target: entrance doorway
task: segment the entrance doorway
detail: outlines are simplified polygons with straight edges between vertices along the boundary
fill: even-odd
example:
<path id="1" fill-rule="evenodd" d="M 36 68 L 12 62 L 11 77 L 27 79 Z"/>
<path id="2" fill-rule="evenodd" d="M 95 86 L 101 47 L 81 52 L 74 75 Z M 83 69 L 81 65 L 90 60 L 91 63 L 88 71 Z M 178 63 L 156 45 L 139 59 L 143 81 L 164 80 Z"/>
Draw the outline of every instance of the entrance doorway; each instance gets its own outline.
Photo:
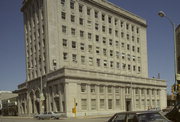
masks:
<path id="1" fill-rule="evenodd" d="M 131 99 L 126 99 L 126 111 L 131 111 Z"/>

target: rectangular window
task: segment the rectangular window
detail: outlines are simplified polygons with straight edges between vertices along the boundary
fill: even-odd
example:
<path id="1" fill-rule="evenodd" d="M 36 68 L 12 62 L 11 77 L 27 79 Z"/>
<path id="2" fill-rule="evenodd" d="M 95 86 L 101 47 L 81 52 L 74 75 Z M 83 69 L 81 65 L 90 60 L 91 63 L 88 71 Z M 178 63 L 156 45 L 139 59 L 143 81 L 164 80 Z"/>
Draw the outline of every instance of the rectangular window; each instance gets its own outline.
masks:
<path id="1" fill-rule="evenodd" d="M 68 55 L 65 51 L 63 54 L 63 59 L 66 61 L 68 59 Z"/>
<path id="2" fill-rule="evenodd" d="M 115 93 L 119 93 L 119 87 L 116 87 L 115 89 Z"/>
<path id="3" fill-rule="evenodd" d="M 88 45 L 88 52 L 91 53 L 92 53 L 92 49 L 93 51 L 92 46 L 93 45 Z"/>
<path id="4" fill-rule="evenodd" d="M 89 65 L 92 66 L 93 64 L 93 57 L 89 57 Z"/>
<path id="5" fill-rule="evenodd" d="M 83 38 L 84 36 L 84 31 L 81 31 L 80 29 L 80 37 Z"/>
<path id="6" fill-rule="evenodd" d="M 75 16 L 73 15 L 71 15 L 71 22 L 75 22 Z"/>
<path id="7" fill-rule="evenodd" d="M 113 57 L 113 50 L 110 50 L 110 56 Z"/>
<path id="8" fill-rule="evenodd" d="M 105 32 L 105 28 L 106 30 L 105 26 L 102 26 L 102 32 Z"/>
<path id="9" fill-rule="evenodd" d="M 85 56 L 81 56 L 81 63 L 84 64 L 85 64 Z"/>
<path id="10" fill-rule="evenodd" d="M 62 25 L 62 32 L 65 33 L 66 33 L 66 26 L 64 25 Z"/>
<path id="11" fill-rule="evenodd" d="M 109 39 L 109 45 L 112 46 L 113 44 L 113 40 L 111 39 Z"/>
<path id="12" fill-rule="evenodd" d="M 87 99 L 81 99 L 81 109 L 83 110 L 87 110 Z"/>
<path id="13" fill-rule="evenodd" d="M 120 69 L 120 63 L 118 61 L 116 64 L 116 68 L 119 69 Z"/>
<path id="14" fill-rule="evenodd" d="M 86 92 L 86 84 L 81 84 L 81 92 Z"/>
<path id="15" fill-rule="evenodd" d="M 116 109 L 119 109 L 120 107 L 120 99 L 116 99 Z"/>
<path id="16" fill-rule="evenodd" d="M 91 9 L 89 8 L 87 8 L 87 15 L 90 15 L 91 13 Z"/>
<path id="17" fill-rule="evenodd" d="M 88 33 L 88 39 L 91 40 L 92 38 L 92 34 L 90 33 Z"/>
<path id="18" fill-rule="evenodd" d="M 70 8 L 73 9 L 74 9 L 74 0 L 71 0 L 70 3 Z"/>
<path id="19" fill-rule="evenodd" d="M 103 48 L 103 55 L 106 56 L 107 56 L 107 49 Z"/>
<path id="20" fill-rule="evenodd" d="M 72 48 L 76 49 L 74 48 L 76 48 L 76 42 L 74 41 L 72 41 Z"/>
<path id="21" fill-rule="evenodd" d="M 81 43 L 80 46 L 80 50 L 83 51 L 85 50 L 85 46 L 84 43 Z"/>
<path id="22" fill-rule="evenodd" d="M 108 22 L 111 23 L 111 17 L 108 17 Z"/>
<path id="23" fill-rule="evenodd" d="M 109 34 L 112 34 L 112 28 L 109 28 Z"/>
<path id="24" fill-rule="evenodd" d="M 106 69 L 107 65 L 107 60 L 104 60 L 104 66 Z"/>
<path id="25" fill-rule="evenodd" d="M 136 99 L 136 108 L 139 109 L 140 107 L 139 99 Z"/>
<path id="26" fill-rule="evenodd" d="M 95 85 L 91 85 L 90 88 L 91 93 L 95 93 Z"/>
<path id="27" fill-rule="evenodd" d="M 105 100 L 104 99 L 100 99 L 100 109 L 104 109 L 105 107 Z"/>
<path id="28" fill-rule="evenodd" d="M 100 47 L 96 47 L 96 54 L 100 54 Z"/>
<path id="29" fill-rule="evenodd" d="M 96 42 L 99 42 L 99 37 L 100 36 L 96 35 Z"/>
<path id="30" fill-rule="evenodd" d="M 63 47 L 67 47 L 67 40 L 65 39 L 63 39 Z"/>
<path id="31" fill-rule="evenodd" d="M 98 30 L 99 28 L 99 24 L 95 23 L 95 30 Z"/>
<path id="32" fill-rule="evenodd" d="M 96 10 L 95 12 L 94 15 L 95 13 L 95 18 L 98 18 L 98 12 Z"/>
<path id="33" fill-rule="evenodd" d="M 83 25 L 83 18 L 79 18 L 79 24 L 82 25 Z"/>
<path id="34" fill-rule="evenodd" d="M 103 37 L 103 44 L 106 45 L 106 37 Z"/>
<path id="35" fill-rule="evenodd" d="M 75 28 L 71 28 L 71 34 L 74 35 L 75 35 Z"/>
<path id="36" fill-rule="evenodd" d="M 66 18 L 66 13 L 65 12 L 61 12 L 61 18 L 65 20 Z"/>
<path id="37" fill-rule="evenodd" d="M 105 21 L 105 16 L 106 15 L 102 14 L 102 21 Z"/>
<path id="38" fill-rule="evenodd" d="M 91 110 L 96 110 L 96 99 L 91 99 Z"/>
<path id="39" fill-rule="evenodd" d="M 83 5 L 79 5 L 79 12 L 82 13 L 83 11 Z"/>
<path id="40" fill-rule="evenodd" d="M 99 91 L 100 93 L 104 93 L 104 86 L 99 86 Z"/>
<path id="41" fill-rule="evenodd" d="M 64 5 L 65 4 L 65 0 L 61 0 L 61 4 Z"/>
<path id="42" fill-rule="evenodd" d="M 108 99 L 108 109 L 112 109 L 112 99 Z"/>
<path id="43" fill-rule="evenodd" d="M 112 86 L 108 86 L 107 89 L 108 87 L 108 93 L 112 93 Z"/>
<path id="44" fill-rule="evenodd" d="M 73 63 L 77 63 L 77 55 L 76 54 L 72 54 L 72 61 Z"/>
<path id="45" fill-rule="evenodd" d="M 96 59 L 96 63 L 99 68 L 100 66 L 100 59 Z"/>
<path id="46" fill-rule="evenodd" d="M 110 61 L 110 67 L 113 68 L 114 66 L 114 62 L 112 61 Z"/>

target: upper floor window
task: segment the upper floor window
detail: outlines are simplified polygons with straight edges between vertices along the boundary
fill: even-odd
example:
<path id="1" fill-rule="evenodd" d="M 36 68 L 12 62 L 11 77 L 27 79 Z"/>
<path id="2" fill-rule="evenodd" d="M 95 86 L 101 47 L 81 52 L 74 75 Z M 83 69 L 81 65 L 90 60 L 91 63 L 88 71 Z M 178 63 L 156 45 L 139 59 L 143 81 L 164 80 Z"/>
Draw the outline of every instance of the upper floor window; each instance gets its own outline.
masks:
<path id="1" fill-rule="evenodd" d="M 105 21 L 105 16 L 106 15 L 102 14 L 102 21 Z"/>
<path id="2" fill-rule="evenodd" d="M 71 15 L 71 22 L 75 22 L 75 16 L 73 15 Z"/>
<path id="3" fill-rule="evenodd" d="M 66 33 L 66 26 L 64 25 L 62 25 L 62 32 L 65 33 Z"/>
<path id="4" fill-rule="evenodd" d="M 61 0 L 61 4 L 64 5 L 65 4 L 65 0 Z"/>
<path id="5" fill-rule="evenodd" d="M 74 9 L 74 0 L 71 0 L 70 3 L 70 8 L 73 9 Z"/>
<path id="6" fill-rule="evenodd" d="M 72 48 L 76 48 L 76 42 L 74 41 L 72 41 Z"/>
<path id="7" fill-rule="evenodd" d="M 94 14 L 96 19 L 97 17 L 98 19 L 98 12 L 96 10 Z"/>
<path id="8" fill-rule="evenodd" d="M 82 13 L 83 11 L 83 5 L 79 5 L 79 12 Z"/>
<path id="9" fill-rule="evenodd" d="M 81 84 L 81 92 L 86 92 L 86 84 Z"/>
<path id="10" fill-rule="evenodd" d="M 87 15 L 90 15 L 91 13 L 91 9 L 89 8 L 87 8 Z"/>
<path id="11" fill-rule="evenodd" d="M 83 18 L 79 18 L 79 24 L 82 25 L 83 25 Z"/>
<path id="12" fill-rule="evenodd" d="M 66 13 L 65 12 L 61 12 L 61 18 L 65 20 L 66 18 Z"/>

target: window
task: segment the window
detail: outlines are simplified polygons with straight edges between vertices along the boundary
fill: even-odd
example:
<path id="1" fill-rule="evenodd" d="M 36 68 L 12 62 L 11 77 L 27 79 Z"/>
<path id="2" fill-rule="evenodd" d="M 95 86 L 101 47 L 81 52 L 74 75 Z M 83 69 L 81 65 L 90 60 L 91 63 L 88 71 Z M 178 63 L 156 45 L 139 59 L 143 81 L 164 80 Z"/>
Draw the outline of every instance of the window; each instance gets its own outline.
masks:
<path id="1" fill-rule="evenodd" d="M 116 19 L 114 21 L 116 26 L 118 24 L 118 20 Z"/>
<path id="2" fill-rule="evenodd" d="M 96 59 L 97 66 L 100 67 L 100 59 Z"/>
<path id="3" fill-rule="evenodd" d="M 124 38 L 124 34 L 125 33 L 121 32 L 121 38 Z"/>
<path id="4" fill-rule="evenodd" d="M 104 109 L 105 107 L 105 100 L 104 99 L 100 99 L 100 109 Z"/>
<path id="5" fill-rule="evenodd" d="M 79 5 L 79 12 L 82 13 L 83 11 L 83 6 L 81 5 Z"/>
<path id="6" fill-rule="evenodd" d="M 84 64 L 85 64 L 85 56 L 81 56 L 81 63 Z"/>
<path id="7" fill-rule="evenodd" d="M 86 92 L 86 84 L 81 84 L 81 92 Z"/>
<path id="8" fill-rule="evenodd" d="M 118 30 L 115 30 L 115 36 L 118 37 Z"/>
<path id="9" fill-rule="evenodd" d="M 91 85 L 90 88 L 91 93 L 95 93 L 95 85 Z"/>
<path id="10" fill-rule="evenodd" d="M 119 41 L 115 41 L 116 45 L 116 47 L 119 47 Z"/>
<path id="11" fill-rule="evenodd" d="M 102 21 L 105 21 L 105 16 L 106 15 L 102 14 Z"/>
<path id="12" fill-rule="evenodd" d="M 109 28 L 109 34 L 112 34 L 112 28 Z"/>
<path id="13" fill-rule="evenodd" d="M 99 91 L 100 93 L 104 93 L 104 86 L 99 86 Z"/>
<path id="14" fill-rule="evenodd" d="M 114 62 L 112 61 L 110 61 L 110 67 L 113 68 L 114 66 Z"/>
<path id="15" fill-rule="evenodd" d="M 71 0 L 70 3 L 70 8 L 73 9 L 74 9 L 74 0 Z"/>
<path id="16" fill-rule="evenodd" d="M 132 40 L 134 43 L 134 36 L 132 36 Z"/>
<path id="17" fill-rule="evenodd" d="M 138 39 L 137 37 L 137 43 L 141 42 L 140 41 L 139 37 Z"/>
<path id="18" fill-rule="evenodd" d="M 74 41 L 72 41 L 72 48 L 76 49 L 74 48 L 76 48 L 76 42 Z"/>
<path id="19" fill-rule="evenodd" d="M 108 99 L 108 109 L 112 109 L 112 99 Z"/>
<path id="20" fill-rule="evenodd" d="M 134 26 L 131 26 L 131 29 L 133 33 L 134 31 Z"/>
<path id="21" fill-rule="evenodd" d="M 72 54 L 72 62 L 77 63 L 77 55 L 76 54 Z"/>
<path id="22" fill-rule="evenodd" d="M 65 51 L 63 54 L 63 59 L 66 61 L 68 59 L 68 55 Z"/>
<path id="23" fill-rule="evenodd" d="M 84 43 L 80 43 L 80 48 L 83 52 L 85 50 L 85 46 Z"/>
<path id="24" fill-rule="evenodd" d="M 100 47 L 96 47 L 96 53 L 99 54 L 100 54 Z"/>
<path id="25" fill-rule="evenodd" d="M 63 39 L 63 47 L 67 47 L 67 40 L 65 39 Z"/>
<path id="26" fill-rule="evenodd" d="M 87 8 L 87 15 L 90 15 L 91 13 L 91 9 L 89 8 Z"/>
<path id="27" fill-rule="evenodd" d="M 61 18 L 65 20 L 66 18 L 66 13 L 65 12 L 61 12 Z"/>
<path id="28" fill-rule="evenodd" d="M 103 24 L 102 29 L 102 31 L 105 32 L 105 26 Z"/>
<path id="29" fill-rule="evenodd" d="M 87 99 L 81 99 L 81 109 L 83 110 L 87 110 Z"/>
<path id="30" fill-rule="evenodd" d="M 109 45 L 112 46 L 113 44 L 113 40 L 111 39 L 109 39 Z"/>
<path id="31" fill-rule="evenodd" d="M 136 32 L 139 33 L 139 28 L 136 28 Z"/>
<path id="32" fill-rule="evenodd" d="M 113 57 L 113 50 L 110 50 L 110 56 Z"/>
<path id="33" fill-rule="evenodd" d="M 104 60 L 104 66 L 106 69 L 107 65 L 107 60 Z"/>
<path id="34" fill-rule="evenodd" d="M 122 59 L 125 59 L 125 53 L 122 53 Z"/>
<path id="35" fill-rule="evenodd" d="M 136 66 L 134 64 L 133 69 L 133 71 L 136 71 Z"/>
<path id="36" fill-rule="evenodd" d="M 138 92 L 139 89 L 135 89 L 135 94 L 139 94 L 139 90 Z"/>
<path id="37" fill-rule="evenodd" d="M 83 25 L 83 18 L 79 18 L 79 24 L 82 25 Z"/>
<path id="38" fill-rule="evenodd" d="M 88 45 L 88 52 L 91 53 L 92 53 L 92 45 Z"/>
<path id="39" fill-rule="evenodd" d="M 61 4 L 64 5 L 65 4 L 65 0 L 61 0 Z"/>
<path id="40" fill-rule="evenodd" d="M 89 65 L 92 66 L 93 64 L 93 57 L 89 57 Z"/>
<path id="41" fill-rule="evenodd" d="M 123 43 L 121 43 L 121 47 L 124 48 L 125 46 L 125 44 Z"/>
<path id="42" fill-rule="evenodd" d="M 116 64 L 116 68 L 119 69 L 120 69 L 120 63 L 118 61 Z"/>
<path id="43" fill-rule="evenodd" d="M 120 54 L 117 50 L 116 52 L 116 58 L 119 59 L 120 55 Z"/>
<path id="44" fill-rule="evenodd" d="M 71 22 L 75 22 L 75 16 L 73 15 L 71 15 Z"/>
<path id="45" fill-rule="evenodd" d="M 106 56 L 107 56 L 107 49 L 103 48 L 103 55 Z"/>
<path id="46" fill-rule="evenodd" d="M 127 44 L 127 50 L 130 50 L 130 46 L 131 45 Z"/>
<path id="47" fill-rule="evenodd" d="M 108 17 L 108 22 L 111 23 L 111 17 Z"/>
<path id="48" fill-rule="evenodd" d="M 123 27 L 124 23 L 124 22 L 121 21 L 121 29 Z"/>
<path id="49" fill-rule="evenodd" d="M 132 60 L 135 61 L 136 61 L 136 60 L 135 56 L 132 56 Z"/>
<path id="50" fill-rule="evenodd" d="M 139 99 L 136 99 L 136 108 L 140 108 L 140 106 Z"/>
<path id="51" fill-rule="evenodd" d="M 66 26 L 62 25 L 62 32 L 65 33 L 66 33 Z"/>
<path id="52" fill-rule="evenodd" d="M 141 68 L 142 67 L 138 66 L 138 72 L 141 72 Z"/>
<path id="53" fill-rule="evenodd" d="M 108 86 L 107 89 L 108 87 L 108 93 L 112 93 L 112 86 Z"/>
<path id="54" fill-rule="evenodd" d="M 91 99 L 91 110 L 96 110 L 96 99 Z"/>
<path id="55" fill-rule="evenodd" d="M 128 61 L 131 61 L 131 55 L 129 53 L 127 56 Z"/>
<path id="56" fill-rule="evenodd" d="M 95 11 L 95 18 L 98 18 L 98 13 L 99 12 Z"/>
<path id="57" fill-rule="evenodd" d="M 137 47 L 137 52 L 140 53 L 140 49 L 141 48 Z"/>
<path id="58" fill-rule="evenodd" d="M 106 44 L 106 37 L 103 37 L 103 44 Z"/>
<path id="59" fill-rule="evenodd" d="M 128 31 L 129 27 L 129 24 L 126 24 L 126 28 Z"/>
<path id="60" fill-rule="evenodd" d="M 132 50 L 134 53 L 135 49 L 135 46 L 132 46 Z"/>
<path id="61" fill-rule="evenodd" d="M 115 93 L 119 93 L 119 87 L 115 87 Z"/>
<path id="62" fill-rule="evenodd" d="M 75 28 L 71 28 L 71 34 L 74 35 L 75 35 Z"/>
<path id="63" fill-rule="evenodd" d="M 100 36 L 96 35 L 96 42 L 99 42 L 99 37 Z"/>
<path id="64" fill-rule="evenodd" d="M 99 26 L 96 22 L 95 25 L 95 29 L 98 30 L 99 29 L 98 25 Z"/>
<path id="65" fill-rule="evenodd" d="M 127 34 L 127 40 L 129 40 L 129 34 Z"/>
<path id="66" fill-rule="evenodd" d="M 88 33 L 88 39 L 91 40 L 92 38 L 92 34 L 90 33 Z"/>
<path id="67" fill-rule="evenodd" d="M 128 70 L 131 70 L 131 65 L 128 65 Z"/>
<path id="68" fill-rule="evenodd" d="M 120 99 L 116 99 L 116 109 L 119 109 L 120 107 Z"/>
<path id="69" fill-rule="evenodd" d="M 126 64 L 123 63 L 122 66 L 123 70 L 127 69 L 126 68 Z"/>
<path id="70" fill-rule="evenodd" d="M 84 31 L 80 30 L 80 37 L 83 38 L 84 36 Z"/>

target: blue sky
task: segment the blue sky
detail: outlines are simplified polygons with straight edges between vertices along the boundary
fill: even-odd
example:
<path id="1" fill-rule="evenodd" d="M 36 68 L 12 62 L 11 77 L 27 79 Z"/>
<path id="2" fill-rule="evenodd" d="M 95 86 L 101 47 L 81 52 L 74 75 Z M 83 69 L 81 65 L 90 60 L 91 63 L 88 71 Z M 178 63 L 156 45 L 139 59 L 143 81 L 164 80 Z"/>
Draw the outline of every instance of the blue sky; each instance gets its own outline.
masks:
<path id="1" fill-rule="evenodd" d="M 157 15 L 158 11 L 162 10 L 172 19 L 174 23 L 179 24 L 180 22 L 180 16 L 177 11 L 180 11 L 180 0 L 108 0 L 124 9 L 136 14 L 142 18 L 146 19 L 148 26 L 147 30 L 148 48 L 148 59 L 149 73 L 149 77 L 157 77 L 157 74 L 160 73 L 162 79 L 166 80 L 168 85 L 168 92 L 170 91 L 170 87 L 174 82 L 174 66 L 173 61 L 174 63 L 173 50 L 173 39 L 172 26 L 165 18 L 161 18 Z M 20 10 L 22 0 L 0 0 L 0 90 L 15 90 L 18 84 L 24 82 L 26 78 L 25 75 L 25 56 L 24 43 L 23 20 L 22 14 Z"/>

